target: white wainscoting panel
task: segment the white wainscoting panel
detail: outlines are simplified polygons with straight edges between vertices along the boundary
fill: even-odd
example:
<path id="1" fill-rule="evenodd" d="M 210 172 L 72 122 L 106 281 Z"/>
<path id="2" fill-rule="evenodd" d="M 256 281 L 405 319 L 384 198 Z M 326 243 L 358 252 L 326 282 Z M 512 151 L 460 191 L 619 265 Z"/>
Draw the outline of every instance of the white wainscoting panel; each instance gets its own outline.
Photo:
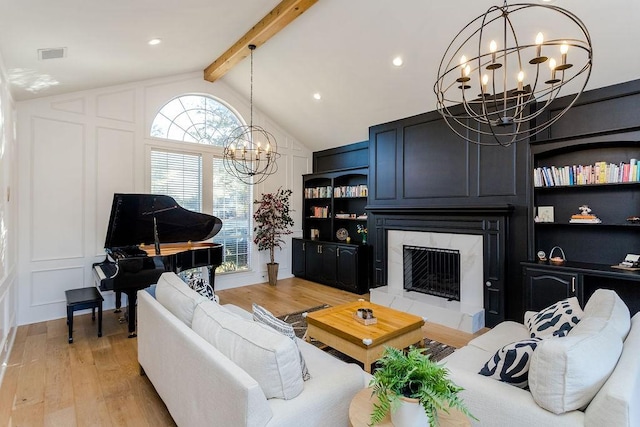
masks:
<path id="1" fill-rule="evenodd" d="M 96 253 L 102 253 L 114 193 L 130 193 L 135 191 L 134 177 L 135 132 L 106 128 L 97 128 L 97 144 L 95 164 L 96 178 L 96 226 L 97 230 Z"/>
<path id="2" fill-rule="evenodd" d="M 33 271 L 31 275 L 31 292 L 30 305 L 35 306 L 57 304 L 63 304 L 66 306 L 65 290 L 83 287 L 84 266 L 77 267 L 63 268 L 47 270 Z"/>
<path id="3" fill-rule="evenodd" d="M 128 90 L 102 94 L 97 96 L 97 117 L 115 120 L 130 123 L 135 123 L 135 90 Z"/>
<path id="4" fill-rule="evenodd" d="M 83 257 L 84 231 L 84 187 L 85 183 L 84 164 L 84 125 L 76 123 L 66 122 L 35 117 L 32 121 L 32 125 L 31 190 L 31 222 L 32 226 L 31 257 L 33 261 L 40 260 Z"/>
<path id="5" fill-rule="evenodd" d="M 55 110 L 74 113 L 79 114 L 85 114 L 85 101 L 83 97 L 78 99 L 68 100 L 64 101 L 52 102 L 50 107 Z"/>

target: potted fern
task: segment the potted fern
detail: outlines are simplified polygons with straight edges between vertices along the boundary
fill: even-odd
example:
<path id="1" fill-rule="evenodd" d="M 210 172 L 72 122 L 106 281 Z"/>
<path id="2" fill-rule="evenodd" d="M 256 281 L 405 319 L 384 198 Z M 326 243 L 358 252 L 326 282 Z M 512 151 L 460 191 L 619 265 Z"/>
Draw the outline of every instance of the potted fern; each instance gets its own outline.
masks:
<path id="1" fill-rule="evenodd" d="M 270 257 L 270 261 L 267 266 L 269 284 L 275 286 L 277 281 L 278 269 L 278 263 L 275 262 L 275 256 L 274 251 L 276 247 L 279 248 L 285 243 L 281 236 L 293 233 L 289 228 L 294 225 L 293 220 L 290 215 L 290 197 L 293 191 L 289 189 L 285 190 L 280 188 L 274 193 L 263 193 L 260 199 L 253 202 L 258 205 L 253 217 L 255 222 L 254 233 L 254 243 L 258 245 L 258 251 L 269 250 Z"/>
<path id="2" fill-rule="evenodd" d="M 448 377 L 449 372 L 444 366 L 430 360 L 429 356 L 424 354 L 424 350 L 411 346 L 407 352 L 391 347 L 386 347 L 382 357 L 378 362 L 379 367 L 374 373 L 370 383 L 372 390 L 372 395 L 378 397 L 378 403 L 374 403 L 374 409 L 371 415 L 371 426 L 380 423 L 390 412 L 393 424 L 398 427 L 407 426 L 429 426 L 434 427 L 438 425 L 438 417 L 437 410 L 448 412 L 448 408 L 456 408 L 466 415 L 475 419 L 469 412 L 458 394 L 463 389 L 453 383 Z M 413 410 L 411 404 L 406 401 L 413 402 Z"/>

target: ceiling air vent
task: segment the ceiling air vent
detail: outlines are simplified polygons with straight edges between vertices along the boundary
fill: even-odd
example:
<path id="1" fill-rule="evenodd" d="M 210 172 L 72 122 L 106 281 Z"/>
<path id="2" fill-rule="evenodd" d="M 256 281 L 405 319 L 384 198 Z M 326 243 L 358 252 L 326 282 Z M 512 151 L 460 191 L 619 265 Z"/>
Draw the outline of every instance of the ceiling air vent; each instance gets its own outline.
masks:
<path id="1" fill-rule="evenodd" d="M 45 60 L 62 58 L 66 57 L 66 53 L 67 47 L 62 47 L 60 48 L 56 48 L 38 49 L 38 56 L 39 60 Z"/>

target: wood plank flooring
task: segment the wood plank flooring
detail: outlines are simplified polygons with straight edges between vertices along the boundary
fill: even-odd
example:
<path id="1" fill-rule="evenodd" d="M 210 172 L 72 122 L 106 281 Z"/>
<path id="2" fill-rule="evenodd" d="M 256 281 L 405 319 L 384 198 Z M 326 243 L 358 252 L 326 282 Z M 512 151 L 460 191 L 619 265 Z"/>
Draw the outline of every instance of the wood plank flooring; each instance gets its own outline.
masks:
<path id="1" fill-rule="evenodd" d="M 88 314 L 74 316 L 74 344 L 68 344 L 66 318 L 19 326 L 0 390 L 0 425 L 25 427 L 52 426 L 78 427 L 93 426 L 176 426 L 148 378 L 140 375 L 137 360 L 137 340 L 127 338 L 127 325 L 118 321 L 118 315 L 107 309 L 103 321 L 103 337 L 97 338 L 97 326 Z M 368 295 L 358 295 L 295 278 L 280 280 L 275 287 L 261 284 L 226 290 L 217 292 L 223 304 L 232 303 L 250 311 L 253 302 L 264 306 L 277 316 L 324 304 L 337 305 L 363 298 L 368 300 Z M 427 322 L 423 329 L 425 336 L 456 347 L 464 345 L 474 336 Z"/>

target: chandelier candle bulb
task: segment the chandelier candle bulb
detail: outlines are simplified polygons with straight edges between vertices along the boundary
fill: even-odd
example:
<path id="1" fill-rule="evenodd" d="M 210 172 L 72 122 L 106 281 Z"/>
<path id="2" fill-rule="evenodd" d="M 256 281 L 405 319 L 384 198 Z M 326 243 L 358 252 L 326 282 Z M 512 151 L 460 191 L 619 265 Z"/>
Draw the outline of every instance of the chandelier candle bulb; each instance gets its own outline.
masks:
<path id="1" fill-rule="evenodd" d="M 556 72 L 556 60 L 553 58 L 552 57 L 549 61 L 549 67 L 551 71 L 551 78 L 553 81 L 556 77 L 555 78 Z"/>
<path id="2" fill-rule="evenodd" d="M 496 62 L 496 55 L 497 45 L 495 41 L 493 39 L 490 43 L 490 48 L 492 64 Z"/>
<path id="3" fill-rule="evenodd" d="M 536 37 L 535 41 L 536 47 L 536 57 L 540 57 L 541 55 L 541 49 L 544 39 L 543 34 L 540 32 L 539 32 Z"/>
<path id="4" fill-rule="evenodd" d="M 483 95 L 486 94 L 487 86 L 489 78 L 487 74 L 483 74 L 481 82 L 482 82 L 482 93 Z"/>
<path id="5" fill-rule="evenodd" d="M 523 85 L 524 75 L 523 71 L 520 71 L 517 76 L 518 84 L 518 91 L 522 91 L 523 89 Z"/>
<path id="6" fill-rule="evenodd" d="M 460 60 L 461 77 L 465 78 L 465 73 L 466 63 L 467 61 L 466 56 L 463 55 Z"/>

